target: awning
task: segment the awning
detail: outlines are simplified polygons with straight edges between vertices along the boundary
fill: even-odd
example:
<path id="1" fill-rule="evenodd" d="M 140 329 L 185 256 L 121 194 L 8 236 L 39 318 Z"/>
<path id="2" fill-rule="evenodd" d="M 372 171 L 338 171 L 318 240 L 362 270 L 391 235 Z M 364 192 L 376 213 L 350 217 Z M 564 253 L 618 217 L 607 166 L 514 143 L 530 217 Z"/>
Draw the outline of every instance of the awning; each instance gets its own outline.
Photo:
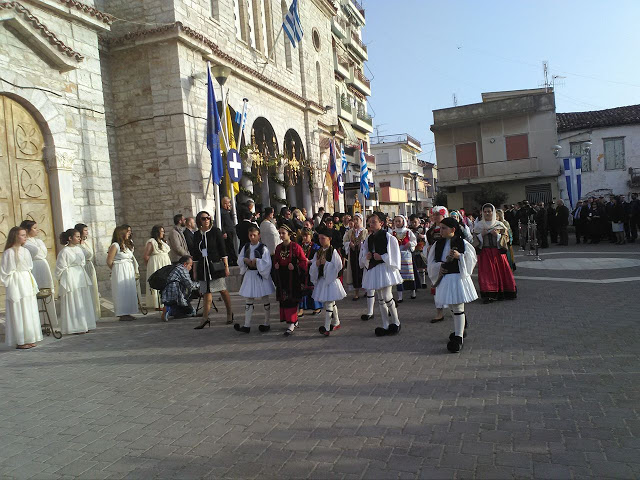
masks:
<path id="1" fill-rule="evenodd" d="M 359 147 L 360 141 L 356 135 L 353 129 L 349 123 L 340 118 L 338 118 L 339 123 L 342 129 L 345 133 L 345 141 L 346 145 L 355 146 Z"/>

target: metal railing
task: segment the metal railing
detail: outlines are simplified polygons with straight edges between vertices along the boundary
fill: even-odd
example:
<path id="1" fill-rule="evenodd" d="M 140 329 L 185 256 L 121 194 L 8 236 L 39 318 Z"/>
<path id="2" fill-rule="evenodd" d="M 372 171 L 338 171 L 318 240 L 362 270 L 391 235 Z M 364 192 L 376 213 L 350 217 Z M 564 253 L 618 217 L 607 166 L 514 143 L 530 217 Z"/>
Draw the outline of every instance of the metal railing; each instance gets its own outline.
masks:
<path id="1" fill-rule="evenodd" d="M 350 65 L 348 58 L 342 55 L 337 54 L 336 56 L 337 58 L 337 62 L 347 70 L 349 69 Z"/>
<path id="2" fill-rule="evenodd" d="M 367 52 L 367 48 L 362 41 L 352 30 L 351 33 L 351 37 L 354 43 L 355 43 L 361 47 L 365 52 Z"/>
<path id="3" fill-rule="evenodd" d="M 371 144 L 398 143 L 412 143 L 417 145 L 421 148 L 421 143 L 417 139 L 405 133 L 403 134 L 392 134 L 388 135 L 376 136 L 370 138 Z"/>
<path id="4" fill-rule="evenodd" d="M 356 0 L 351 0 L 354 5 L 361 14 L 364 18 L 365 16 L 365 11 L 361 4 Z"/>
<path id="5" fill-rule="evenodd" d="M 361 120 L 370 125 L 372 125 L 372 118 L 368 113 L 360 111 L 359 110 L 356 114 L 357 118 Z"/>
<path id="6" fill-rule="evenodd" d="M 344 110 L 350 112 L 352 111 L 351 103 L 347 97 L 347 96 L 343 94 L 341 97 L 340 101 L 341 107 Z"/>
<path id="7" fill-rule="evenodd" d="M 370 88 L 370 80 L 365 76 L 361 70 L 354 68 L 354 75 L 359 81 L 363 83 L 368 87 Z"/>

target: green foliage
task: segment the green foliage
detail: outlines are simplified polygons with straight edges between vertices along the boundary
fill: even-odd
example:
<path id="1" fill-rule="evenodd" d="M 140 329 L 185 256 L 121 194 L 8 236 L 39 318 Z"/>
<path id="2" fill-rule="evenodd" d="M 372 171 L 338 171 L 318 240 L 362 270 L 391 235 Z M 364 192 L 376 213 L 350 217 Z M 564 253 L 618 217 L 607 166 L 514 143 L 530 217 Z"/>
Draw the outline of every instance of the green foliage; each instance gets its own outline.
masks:
<path id="1" fill-rule="evenodd" d="M 435 196 L 433 200 L 434 206 L 443 206 L 448 208 L 448 202 L 447 195 L 444 191 L 439 191 Z"/>
<path id="2" fill-rule="evenodd" d="M 489 183 L 482 186 L 481 190 L 474 195 L 474 199 L 479 206 L 489 203 L 493 204 L 497 208 L 501 208 L 508 196 L 507 193 L 501 190 L 493 183 Z"/>

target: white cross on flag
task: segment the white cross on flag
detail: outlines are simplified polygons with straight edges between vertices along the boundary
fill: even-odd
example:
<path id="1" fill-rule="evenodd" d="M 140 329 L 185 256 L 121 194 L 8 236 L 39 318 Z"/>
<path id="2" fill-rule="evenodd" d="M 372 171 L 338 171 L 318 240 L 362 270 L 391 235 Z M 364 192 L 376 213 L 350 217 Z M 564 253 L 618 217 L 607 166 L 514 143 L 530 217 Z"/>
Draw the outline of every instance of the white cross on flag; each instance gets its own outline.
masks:
<path id="1" fill-rule="evenodd" d="M 238 151 L 235 149 L 230 149 L 227 155 L 229 177 L 232 182 L 237 182 L 241 179 L 242 175 L 242 165 Z"/>
<path id="2" fill-rule="evenodd" d="M 342 193 L 344 192 L 344 186 L 343 175 L 339 173 L 337 179 L 339 192 Z"/>

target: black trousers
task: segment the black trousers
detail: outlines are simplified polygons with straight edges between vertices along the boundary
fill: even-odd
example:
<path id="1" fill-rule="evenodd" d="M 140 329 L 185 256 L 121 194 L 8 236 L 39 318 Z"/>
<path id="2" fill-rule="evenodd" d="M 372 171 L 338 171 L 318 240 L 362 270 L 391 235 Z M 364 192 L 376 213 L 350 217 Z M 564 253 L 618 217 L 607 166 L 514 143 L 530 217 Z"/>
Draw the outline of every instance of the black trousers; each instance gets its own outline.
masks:
<path id="1" fill-rule="evenodd" d="M 558 227 L 559 239 L 559 244 L 562 245 L 568 245 L 568 227 L 566 226 L 560 226 Z"/>

